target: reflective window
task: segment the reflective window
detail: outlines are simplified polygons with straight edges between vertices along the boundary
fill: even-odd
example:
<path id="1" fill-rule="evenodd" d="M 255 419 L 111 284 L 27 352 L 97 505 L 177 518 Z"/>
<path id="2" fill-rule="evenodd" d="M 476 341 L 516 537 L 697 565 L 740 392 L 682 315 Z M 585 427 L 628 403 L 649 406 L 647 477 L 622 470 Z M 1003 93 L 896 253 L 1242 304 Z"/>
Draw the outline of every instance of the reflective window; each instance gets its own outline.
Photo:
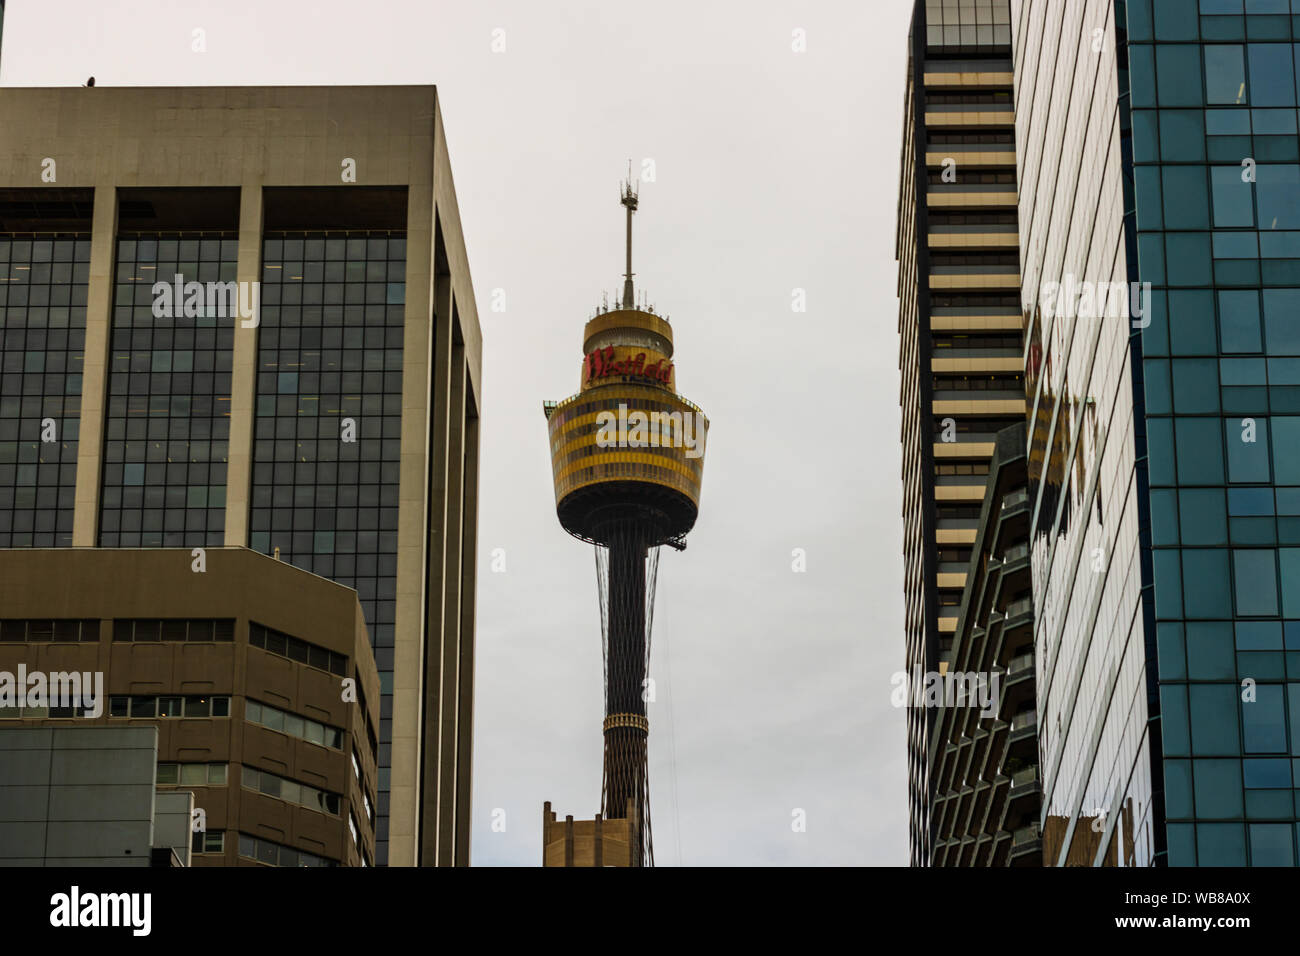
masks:
<path id="1" fill-rule="evenodd" d="M 1270 616 L 1278 614 L 1278 603 L 1275 552 L 1271 550 L 1233 550 L 1233 567 L 1235 582 L 1236 608 L 1238 614 L 1250 616 Z"/>
<path id="2" fill-rule="evenodd" d="M 1214 224 L 1215 228 L 1232 227 L 1249 227 L 1254 225 L 1254 200 L 1251 184 L 1243 180 L 1241 165 L 1231 166 L 1215 166 L 1210 168 L 1214 211 Z"/>
<path id="3" fill-rule="evenodd" d="M 1256 166 L 1256 192 L 1259 224 L 1262 229 L 1291 229 L 1300 228 L 1300 167 L 1294 164 L 1276 165 L 1262 165 Z"/>
<path id="4" fill-rule="evenodd" d="M 0 547 L 64 547 L 71 546 L 85 338 L 85 312 L 89 279 L 90 237 L 77 234 L 57 239 L 0 234 Z"/>
<path id="5" fill-rule="evenodd" d="M 237 241 L 231 236 L 174 234 L 136 235 L 118 240 L 103 464 L 100 545 L 106 547 L 191 547 L 223 544 L 230 410 L 230 385 L 235 308 L 216 286 L 236 280 Z"/>
<path id="6" fill-rule="evenodd" d="M 1292 49 L 1290 44 L 1271 43 L 1253 43 L 1248 45 L 1249 75 L 1252 106 L 1296 106 L 1296 91 L 1292 60 Z"/>

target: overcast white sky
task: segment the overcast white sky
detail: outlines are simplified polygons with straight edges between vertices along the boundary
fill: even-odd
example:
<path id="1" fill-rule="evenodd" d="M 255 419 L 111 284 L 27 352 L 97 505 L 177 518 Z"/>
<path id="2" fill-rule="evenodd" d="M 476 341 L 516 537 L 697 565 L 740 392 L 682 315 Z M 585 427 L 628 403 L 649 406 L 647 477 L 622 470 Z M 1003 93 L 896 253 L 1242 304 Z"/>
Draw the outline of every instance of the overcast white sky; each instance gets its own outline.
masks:
<path id="1" fill-rule="evenodd" d="M 603 291 L 620 287 L 623 220 L 616 187 L 629 161 L 653 160 L 656 181 L 642 183 L 635 244 L 638 285 L 674 323 L 678 388 L 711 416 L 701 515 L 684 554 L 665 550 L 660 566 L 652 670 L 659 691 L 651 709 L 652 812 L 658 865 L 906 865 L 906 808 L 904 715 L 890 706 L 890 676 L 903 666 L 896 275 L 893 246 L 909 0 L 750 0 L 636 3 L 622 0 L 366 0 L 9 0 L 0 83 L 9 86 L 99 85 L 437 84 L 484 335 L 473 859 L 476 865 L 538 864 L 542 802 L 580 818 L 599 810 L 602 682 L 592 551 L 563 533 L 556 522 L 542 403 L 577 391 L 582 327 Z M 206 31 L 207 53 L 191 52 L 193 29 Z M 794 548 L 806 550 L 807 572 L 791 571 Z M 505 549 L 505 573 L 491 572 L 493 549 Z M 794 289 L 806 290 L 806 312 L 792 310 Z M 794 810 L 806 811 L 806 833 L 791 829 Z M 506 311 L 491 311 L 494 289 L 504 290 Z M 505 810 L 505 832 L 492 830 L 495 809 Z M 806 51 L 793 50 L 795 30 L 805 31 Z"/>

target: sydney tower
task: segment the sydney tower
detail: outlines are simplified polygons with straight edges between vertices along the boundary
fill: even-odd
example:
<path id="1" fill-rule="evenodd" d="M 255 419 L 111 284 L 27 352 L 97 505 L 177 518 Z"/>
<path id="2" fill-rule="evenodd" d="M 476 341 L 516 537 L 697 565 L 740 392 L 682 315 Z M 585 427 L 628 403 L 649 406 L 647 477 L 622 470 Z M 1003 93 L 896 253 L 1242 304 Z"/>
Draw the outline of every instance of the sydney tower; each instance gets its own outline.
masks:
<path id="1" fill-rule="evenodd" d="M 620 191 L 627 218 L 627 261 L 621 304 L 599 309 L 585 325 L 580 392 L 558 403 L 545 402 L 553 468 L 557 515 L 564 530 L 595 547 L 604 658 L 605 714 L 601 813 L 592 820 L 556 819 L 547 802 L 544 813 L 544 866 L 653 866 L 647 769 L 647 677 L 659 548 L 666 544 L 681 551 L 697 517 L 708 423 L 702 411 L 676 393 L 671 325 L 649 305 L 636 302 L 631 261 L 632 217 L 639 199 L 630 181 Z"/>

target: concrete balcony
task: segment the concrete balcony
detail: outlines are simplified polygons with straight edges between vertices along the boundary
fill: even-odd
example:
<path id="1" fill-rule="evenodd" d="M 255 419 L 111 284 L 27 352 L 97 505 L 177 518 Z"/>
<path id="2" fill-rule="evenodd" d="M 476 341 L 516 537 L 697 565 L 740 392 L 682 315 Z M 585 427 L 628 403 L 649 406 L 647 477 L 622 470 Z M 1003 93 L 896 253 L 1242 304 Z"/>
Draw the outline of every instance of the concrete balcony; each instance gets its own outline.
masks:
<path id="1" fill-rule="evenodd" d="M 1017 743 L 1022 740 L 1035 738 L 1037 733 L 1037 712 L 1032 710 L 1014 715 L 1011 720 L 1008 740 L 1009 744 Z"/>

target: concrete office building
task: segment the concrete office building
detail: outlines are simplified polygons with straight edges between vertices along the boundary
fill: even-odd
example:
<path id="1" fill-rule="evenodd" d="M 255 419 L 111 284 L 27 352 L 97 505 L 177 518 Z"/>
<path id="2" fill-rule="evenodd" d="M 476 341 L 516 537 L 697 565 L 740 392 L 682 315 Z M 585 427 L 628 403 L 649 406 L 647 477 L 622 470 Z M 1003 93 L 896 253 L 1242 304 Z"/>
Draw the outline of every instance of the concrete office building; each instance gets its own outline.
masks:
<path id="1" fill-rule="evenodd" d="M 1070 4 L 1013 2 L 1021 235 L 1031 416 L 1032 567 L 1047 862 L 1062 865 L 1295 865 L 1297 859 L 1300 727 L 1300 344 L 1295 318 L 1300 290 L 1300 139 L 1297 135 L 1296 23 L 1287 4 L 1262 0 L 1099 0 Z"/>
<path id="2" fill-rule="evenodd" d="M 0 89 L 0 464 L 0 548 L 251 548 L 356 590 L 379 672 L 376 863 L 446 865 L 468 863 L 481 341 L 436 92 L 432 87 L 96 89 Z M 140 618 L 166 616 L 140 606 Z"/>
<path id="3" fill-rule="evenodd" d="M 955 636 L 943 673 L 929 758 L 933 770 L 933 854 L 929 863 L 938 866 L 1042 866 L 1042 842 L 1040 828 L 1041 794 L 1037 740 L 1032 603 L 1028 554 L 1027 433 L 1023 421 L 998 433 Z"/>
<path id="4" fill-rule="evenodd" d="M 1007 0 L 962 4 L 917 0 L 912 23 L 905 100 L 897 237 L 901 395 L 906 669 L 909 686 L 920 686 L 951 654 L 997 431 L 1025 418 L 1020 308 L 1010 18 Z M 929 755 L 936 717 L 929 707 L 909 707 L 907 728 L 911 862 L 927 866 L 933 855 L 933 802 L 936 795 Z"/>
<path id="5" fill-rule="evenodd" d="M 156 777 L 149 776 L 150 790 L 193 792 L 203 827 L 194 837 L 192 865 L 373 865 L 375 857 L 379 681 L 356 591 L 245 548 L 209 548 L 201 571 L 184 549 L 0 549 L 0 691 L 6 675 L 43 674 L 51 694 L 60 674 L 81 674 L 82 700 L 25 700 L 28 706 L 0 708 L 0 727 L 74 729 L 156 727 Z M 87 702 L 86 691 L 93 674 L 103 674 L 99 700 Z M 86 783 L 99 784 L 97 757 L 85 768 Z M 8 770 L 0 756 L 0 777 Z"/>
<path id="6" fill-rule="evenodd" d="M 155 791 L 159 731 L 154 727 L 20 726 L 0 725 L 0 866 L 189 866 L 191 848 L 191 826 L 194 794 L 186 791 Z"/>

